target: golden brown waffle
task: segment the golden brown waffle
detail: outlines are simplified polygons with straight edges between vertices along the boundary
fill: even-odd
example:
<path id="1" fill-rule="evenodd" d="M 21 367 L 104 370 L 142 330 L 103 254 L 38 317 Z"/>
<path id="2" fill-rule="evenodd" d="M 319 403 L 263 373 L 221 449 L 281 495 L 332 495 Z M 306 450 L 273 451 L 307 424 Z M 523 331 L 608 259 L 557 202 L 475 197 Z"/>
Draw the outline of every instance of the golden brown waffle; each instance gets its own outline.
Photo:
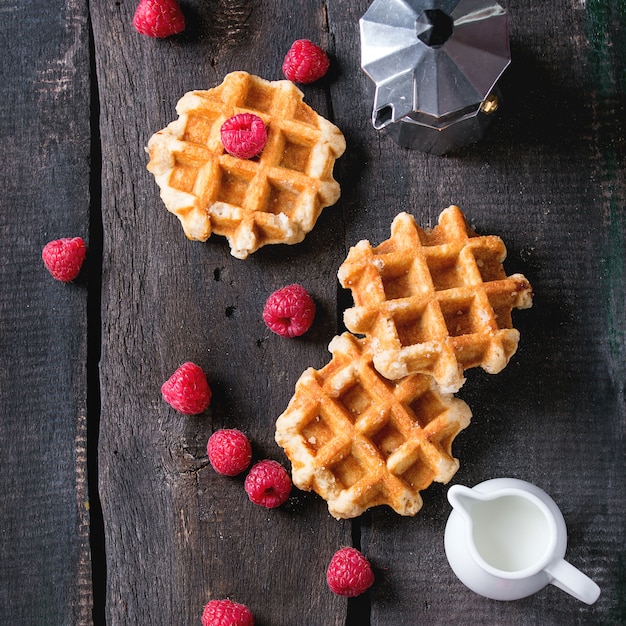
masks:
<path id="1" fill-rule="evenodd" d="M 288 80 L 270 82 L 244 72 L 234 72 L 226 76 L 222 84 L 210 90 L 188 92 L 177 104 L 179 118 L 151 137 L 147 147 L 150 157 L 148 166 L 161 190 L 161 197 L 169 211 L 177 215 L 188 239 L 204 241 L 213 233 L 227 237 L 233 256 L 243 259 L 263 245 L 279 243 L 292 244 L 300 242 L 315 224 L 323 208 L 337 202 L 341 189 L 333 177 L 334 161 L 345 151 L 345 140 L 340 130 L 304 103 L 302 92 Z M 234 157 L 225 152 L 221 142 L 220 129 L 224 121 L 235 114 L 251 112 L 264 120 L 268 133 L 268 142 L 259 157 L 247 160 Z"/>
<path id="2" fill-rule="evenodd" d="M 451 454 L 452 443 L 457 434 L 470 423 L 470 408 L 462 401 L 440 392 L 431 376 L 413 375 L 394 382 L 386 379 L 373 368 L 371 351 L 367 339 L 358 339 L 347 332 L 331 340 L 329 347 L 333 359 L 319 371 L 310 368 L 303 373 L 296 385 L 295 393 L 284 413 L 276 421 L 276 441 L 285 451 L 292 464 L 292 480 L 299 489 L 314 491 L 327 500 L 330 513 L 338 519 L 356 517 L 370 507 L 386 504 L 402 515 L 413 515 L 423 506 L 419 492 L 435 481 L 447 483 L 458 469 L 459 463 Z"/>
<path id="3" fill-rule="evenodd" d="M 498 236 L 479 236 L 470 229 L 458 207 L 452 206 L 441 213 L 438 226 L 429 231 L 417 226 L 412 216 L 402 212 L 393 220 L 390 239 L 373 248 L 368 241 L 362 241 L 352 248 L 337 274 L 342 286 L 351 290 L 355 306 L 344 312 L 345 325 L 350 331 L 367 336 L 372 343 L 374 365 L 386 378 L 397 379 L 413 373 L 431 373 L 445 392 L 456 392 L 464 382 L 463 370 L 480 365 L 488 373 L 497 373 L 503 369 L 517 349 L 520 333 L 512 327 L 511 309 L 531 307 L 532 301 L 531 286 L 524 276 L 517 274 L 507 277 L 502 264 L 506 256 L 505 246 Z"/>

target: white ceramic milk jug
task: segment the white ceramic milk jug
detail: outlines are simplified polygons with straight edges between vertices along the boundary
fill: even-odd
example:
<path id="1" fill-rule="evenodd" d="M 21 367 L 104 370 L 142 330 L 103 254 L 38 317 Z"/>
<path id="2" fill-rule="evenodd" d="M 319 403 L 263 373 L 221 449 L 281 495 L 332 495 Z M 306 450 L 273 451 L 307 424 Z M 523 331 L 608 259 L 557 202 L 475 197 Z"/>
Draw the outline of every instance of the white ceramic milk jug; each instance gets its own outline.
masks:
<path id="1" fill-rule="evenodd" d="M 499 478 L 486 481 L 472 488 L 455 485 L 448 490 L 448 499 L 453 508 L 445 530 L 445 551 L 453 571 L 464 584 L 478 594 L 497 600 L 516 600 L 533 594 L 551 583 L 587 604 L 593 604 L 601 594 L 598 585 L 564 559 L 567 541 L 567 531 L 563 517 L 557 505 L 543 490 L 525 481 L 508 478 Z"/>

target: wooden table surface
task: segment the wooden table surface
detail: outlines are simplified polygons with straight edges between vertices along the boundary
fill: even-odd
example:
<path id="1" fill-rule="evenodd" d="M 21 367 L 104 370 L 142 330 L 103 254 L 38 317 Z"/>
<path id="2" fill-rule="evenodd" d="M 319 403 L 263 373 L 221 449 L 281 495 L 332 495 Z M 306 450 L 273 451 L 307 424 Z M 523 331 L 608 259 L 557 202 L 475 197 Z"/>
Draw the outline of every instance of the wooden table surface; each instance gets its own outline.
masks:
<path id="1" fill-rule="evenodd" d="M 513 62 L 500 82 L 505 104 L 483 142 L 443 157 L 405 150 L 370 125 L 373 86 L 360 68 L 358 23 L 370 0 L 181 0 L 188 26 L 183 34 L 163 41 L 143 37 L 130 26 L 136 1 L 33 0 L 0 3 L 2 168 L 0 206 L 0 624 L 194 625 L 208 599 L 230 597 L 251 607 L 259 626 L 464 624 L 501 625 L 626 624 L 626 472 L 624 450 L 626 362 L 625 187 L 626 8 L 622 0 L 507 0 Z M 437 484 L 423 492 L 424 508 L 411 519 L 381 507 L 350 521 L 335 521 L 318 495 L 296 492 L 282 508 L 268 511 L 247 501 L 242 478 L 221 478 L 207 465 L 206 442 L 219 427 L 239 427 L 250 435 L 256 459 L 267 457 L 289 464 L 274 440 L 274 421 L 285 408 L 302 371 L 328 363 L 327 343 L 342 330 L 342 312 L 352 301 L 335 276 L 350 247 L 363 238 L 376 244 L 388 238 L 392 217 L 405 210 L 427 228 L 450 203 L 459 205 L 479 234 L 500 234 L 509 249 L 505 269 L 525 274 L 534 287 L 534 308 L 513 314 L 522 336 L 517 354 L 498 376 L 473 369 L 458 395 L 470 405 L 474 418 L 453 444 L 462 465 L 450 484 L 472 485 L 497 476 L 518 477 L 542 486 L 561 507 L 569 530 L 568 560 L 598 582 L 603 594 L 589 607 L 552 586 L 515 603 L 486 600 L 465 588 L 448 565 L 443 548 L 448 486 Z M 244 261 L 232 257 L 224 237 L 191 243 L 161 201 L 143 149 L 151 135 L 176 118 L 175 103 L 186 91 L 214 87 L 232 70 L 245 70 L 271 80 L 282 79 L 281 62 L 293 39 L 311 38 L 331 53 L 332 70 L 323 81 L 303 87 L 306 102 L 343 129 L 348 147 L 334 169 L 343 194 L 300 245 L 265 247 Z M 269 293 L 295 281 L 305 285 L 317 303 L 316 323 L 303 338 L 287 340 L 269 332 L 260 315 Z M 186 359 L 203 366 L 215 393 L 209 410 L 195 418 L 177 414 L 160 398 L 161 383 Z M 376 583 L 367 594 L 350 602 L 330 593 L 324 571 L 333 552 L 346 544 L 359 546 L 375 567 Z M 86 267 L 73 284 L 55 282 L 41 265 L 41 249 L 48 240 L 81 235 L 89 245 Z"/>

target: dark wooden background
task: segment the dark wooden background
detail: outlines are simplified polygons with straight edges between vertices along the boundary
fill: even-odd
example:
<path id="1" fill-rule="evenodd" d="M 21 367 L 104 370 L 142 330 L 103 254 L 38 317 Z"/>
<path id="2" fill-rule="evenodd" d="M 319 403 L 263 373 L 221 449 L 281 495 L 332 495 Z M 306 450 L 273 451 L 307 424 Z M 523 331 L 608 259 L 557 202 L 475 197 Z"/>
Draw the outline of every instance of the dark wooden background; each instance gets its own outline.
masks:
<path id="1" fill-rule="evenodd" d="M 484 142 L 442 158 L 401 149 L 370 126 L 373 89 L 359 66 L 358 20 L 369 6 L 368 0 L 212 0 L 182 0 L 189 27 L 182 35 L 161 42 L 138 35 L 131 26 L 135 1 L 40 0 L 12 2 L 0 1 L 0 85 L 3 164 L 0 179 L 0 623 L 15 625 L 133 624 L 193 625 L 209 599 L 228 596 L 251 606 L 259 626 L 466 624 L 499 625 L 626 624 L 626 471 L 624 451 L 626 360 L 625 169 L 626 11 L 623 0 L 508 0 L 513 62 L 501 81 L 506 105 Z M 508 368 L 495 377 L 473 370 L 459 395 L 473 408 L 473 422 L 454 444 L 462 466 L 452 482 L 469 485 L 497 476 L 515 476 L 542 486 L 561 506 L 569 529 L 568 559 L 600 584 L 601 598 L 590 608 L 551 586 L 526 600 L 502 604 L 474 595 L 454 577 L 443 552 L 443 530 L 450 511 L 444 486 L 436 485 L 424 492 L 424 508 L 415 518 L 401 518 L 386 509 L 376 509 L 353 521 L 335 521 L 317 496 L 297 492 L 282 509 L 269 511 L 248 503 L 241 479 L 220 478 L 209 468 L 204 447 L 211 432 L 223 426 L 241 428 L 251 435 L 255 456 L 286 460 L 273 440 L 275 418 L 284 410 L 302 370 L 328 362 L 327 344 L 342 328 L 342 310 L 352 302 L 336 281 L 336 272 L 351 245 L 366 237 L 375 244 L 387 238 L 392 218 L 407 210 L 424 226 L 434 225 L 441 209 L 458 203 L 479 233 L 501 235 L 508 247 L 507 271 L 525 273 L 535 288 L 534 308 L 514 315 L 523 338 Z M 318 42 L 332 54 L 332 73 L 304 90 L 306 101 L 343 130 L 349 147 L 334 169 L 344 191 L 301 245 L 264 248 L 243 262 L 230 256 L 226 241 L 216 236 L 204 244 L 186 241 L 175 217 L 166 212 L 146 165 L 144 148 L 151 134 L 176 118 L 175 103 L 187 90 L 215 87 L 230 70 L 245 70 L 273 80 L 282 78 L 281 61 L 292 40 L 305 37 Z M 305 285 L 319 305 L 315 325 L 305 337 L 288 341 L 268 332 L 260 316 L 268 293 L 293 281 Z M 197 361 L 209 375 L 215 398 L 205 415 L 189 418 L 174 413 L 160 398 L 160 384 L 185 360 Z M 374 564 L 377 582 L 368 594 L 350 602 L 332 595 L 325 585 L 325 568 L 334 551 L 344 545 L 358 545 Z M 70 286 L 54 282 L 41 265 L 40 250 L 49 239 L 78 235 L 89 241 L 89 258 L 80 279 Z"/>

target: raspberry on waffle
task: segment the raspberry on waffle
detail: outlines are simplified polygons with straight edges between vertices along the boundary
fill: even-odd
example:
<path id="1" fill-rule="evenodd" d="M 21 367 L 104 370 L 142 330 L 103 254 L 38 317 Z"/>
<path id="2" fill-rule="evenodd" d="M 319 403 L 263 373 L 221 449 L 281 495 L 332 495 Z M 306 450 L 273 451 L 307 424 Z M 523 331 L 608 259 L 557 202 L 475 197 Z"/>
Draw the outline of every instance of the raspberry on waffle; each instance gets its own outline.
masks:
<path id="1" fill-rule="evenodd" d="M 151 137 L 147 148 L 150 158 L 147 169 L 154 175 L 166 207 L 180 219 L 184 232 L 189 239 L 204 241 L 214 233 L 227 237 L 233 256 L 243 259 L 262 246 L 277 243 L 292 244 L 300 242 L 315 224 L 323 208 L 333 204 L 339 199 L 340 189 L 332 174 L 335 161 L 345 151 L 345 140 L 340 130 L 303 102 L 303 93 L 288 80 L 270 82 L 244 72 L 234 72 L 227 75 L 221 85 L 209 90 L 188 92 L 177 104 L 178 119 Z M 251 113 L 261 118 L 267 127 L 267 144 L 258 157 L 246 160 L 228 154 L 221 143 L 220 128 L 226 120 L 239 113 Z"/>
<path id="2" fill-rule="evenodd" d="M 373 248 L 368 241 L 362 241 L 352 248 L 338 272 L 341 285 L 351 290 L 355 306 L 344 312 L 345 325 L 350 331 L 367 336 L 372 343 L 374 365 L 386 378 L 399 379 L 409 374 L 423 373 L 432 375 L 444 392 L 456 392 L 464 383 L 463 370 L 480 365 L 488 373 L 497 373 L 505 367 L 518 346 L 520 332 L 512 327 L 512 308 L 529 308 L 532 304 L 532 287 L 522 274 L 506 275 L 502 264 L 506 256 L 505 245 L 498 236 L 479 236 L 471 230 L 459 208 L 453 205 L 441 213 L 438 225 L 431 230 L 422 230 L 410 215 L 401 212 L 391 223 L 391 238 Z"/>
<path id="3" fill-rule="evenodd" d="M 414 375 L 392 382 L 379 374 L 373 366 L 369 342 L 345 332 L 331 341 L 329 348 L 334 357 L 320 371 L 310 368 L 302 374 L 287 408 L 277 420 L 275 438 L 291 462 L 293 483 L 300 489 L 314 491 L 327 501 L 330 513 L 338 519 L 356 517 L 372 506 L 387 504 L 400 515 L 413 515 L 423 506 L 420 493 L 434 481 L 447 483 L 459 468 L 459 461 L 451 456 L 451 446 L 456 435 L 470 423 L 471 412 L 466 403 L 450 394 L 442 394 L 430 375 Z"/>

